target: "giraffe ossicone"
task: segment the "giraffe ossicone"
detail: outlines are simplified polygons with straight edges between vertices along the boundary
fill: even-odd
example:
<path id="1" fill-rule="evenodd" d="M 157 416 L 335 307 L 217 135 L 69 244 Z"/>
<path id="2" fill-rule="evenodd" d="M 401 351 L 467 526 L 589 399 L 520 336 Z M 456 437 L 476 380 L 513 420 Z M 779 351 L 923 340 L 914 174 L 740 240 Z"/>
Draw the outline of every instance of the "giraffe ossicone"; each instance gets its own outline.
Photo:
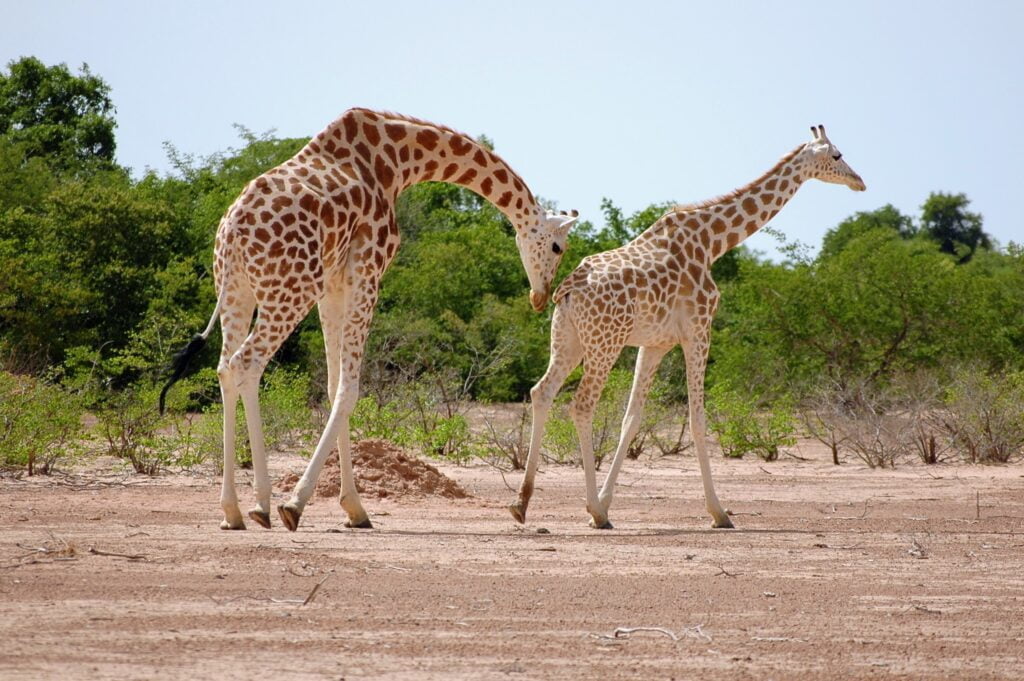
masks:
<path id="1" fill-rule="evenodd" d="M 724 196 L 694 204 L 676 206 L 627 245 L 586 258 L 557 288 L 551 331 L 551 349 L 548 370 L 531 391 L 533 417 L 530 450 L 517 501 L 508 508 L 517 522 L 524 522 L 533 490 L 545 424 L 556 395 L 571 371 L 582 362 L 585 370 L 569 409 L 578 436 L 586 486 L 586 508 L 594 528 L 611 528 L 608 516 L 616 479 L 628 449 L 639 428 L 644 402 L 661 359 L 672 348 L 681 344 L 685 355 L 691 431 L 701 471 L 706 507 L 716 528 L 734 526 L 715 494 L 707 451 L 704 406 L 704 379 L 712 322 L 720 295 L 711 275 L 712 263 L 772 219 L 807 179 L 818 179 L 863 192 L 865 185 L 828 138 L 823 126 L 814 126 L 812 140 L 795 148 L 760 178 Z M 598 493 L 592 442 L 592 416 L 607 377 L 623 347 L 639 347 L 633 383 L 616 450 L 603 486 Z"/>
<path id="2" fill-rule="evenodd" d="M 346 112 L 317 135 L 292 158 L 251 181 L 221 219 L 214 247 L 214 278 L 218 299 L 208 326 L 173 360 L 174 373 L 161 394 L 161 410 L 164 396 L 219 321 L 223 338 L 218 373 L 224 406 L 222 506 L 224 513 L 223 529 L 246 529 L 234 484 L 236 407 L 240 398 L 244 406 L 252 455 L 256 504 L 248 516 L 263 527 L 270 527 L 271 493 L 258 398 L 259 381 L 270 358 L 315 304 L 318 308 L 326 347 L 331 414 L 313 455 L 290 500 L 277 510 L 287 529 L 295 530 L 329 452 L 337 446 L 341 465 L 341 503 L 351 527 L 371 526 L 356 490 L 351 463 L 349 417 L 357 399 L 362 356 L 382 277 L 400 244 L 394 201 L 405 188 L 423 181 L 443 181 L 466 187 L 493 203 L 515 227 L 517 247 L 531 286 L 530 300 L 535 309 L 544 309 L 574 215 L 544 210 L 524 182 L 498 155 L 472 138 L 443 126 L 401 115 L 358 108 Z"/>

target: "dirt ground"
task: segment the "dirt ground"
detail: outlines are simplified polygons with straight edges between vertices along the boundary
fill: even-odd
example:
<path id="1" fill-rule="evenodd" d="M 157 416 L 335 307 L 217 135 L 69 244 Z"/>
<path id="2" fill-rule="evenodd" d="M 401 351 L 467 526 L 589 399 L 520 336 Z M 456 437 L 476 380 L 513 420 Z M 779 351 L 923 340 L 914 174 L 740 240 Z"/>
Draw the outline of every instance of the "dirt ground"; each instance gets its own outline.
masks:
<path id="1" fill-rule="evenodd" d="M 699 474 L 693 457 L 627 462 L 611 515 L 615 530 L 599 531 L 587 528 L 580 469 L 543 467 L 526 527 L 517 526 L 504 507 L 515 498 L 494 468 L 438 466 L 473 496 L 463 499 L 421 495 L 365 496 L 375 530 L 346 530 L 336 501 L 315 499 L 296 533 L 250 525 L 247 532 L 221 532 L 218 481 L 212 477 L 86 477 L 0 481 L 0 679 L 691 679 L 1021 679 L 1024 670 L 1024 466 L 910 466 L 880 472 L 852 462 L 836 468 L 816 453 L 813 461 L 713 461 L 719 495 L 734 514 L 735 530 L 712 530 L 703 509 Z M 277 456 L 272 463 L 275 478 L 303 465 L 299 457 Z M 239 485 L 244 510 L 252 498 L 243 478 Z M 617 628 L 653 628 L 615 635 Z"/>

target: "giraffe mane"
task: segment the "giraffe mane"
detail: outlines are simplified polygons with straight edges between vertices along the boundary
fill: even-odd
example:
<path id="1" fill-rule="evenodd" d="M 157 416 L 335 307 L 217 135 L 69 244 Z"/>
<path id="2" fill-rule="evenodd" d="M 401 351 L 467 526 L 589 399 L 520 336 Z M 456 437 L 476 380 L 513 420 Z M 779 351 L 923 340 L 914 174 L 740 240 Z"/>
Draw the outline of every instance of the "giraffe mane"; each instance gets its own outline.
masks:
<path id="1" fill-rule="evenodd" d="M 376 110 L 363 107 L 354 107 L 349 111 L 357 111 L 372 114 L 390 120 L 396 120 L 429 127 L 453 134 L 463 136 L 475 141 L 476 140 L 467 134 L 444 125 L 416 117 L 385 110 Z"/>
<path id="2" fill-rule="evenodd" d="M 686 204 L 677 204 L 666 212 L 668 214 L 685 212 L 705 209 L 723 203 L 730 201 L 745 193 L 774 174 L 785 164 L 792 160 L 807 145 L 801 144 L 785 155 L 770 169 L 754 180 L 728 193 L 698 202 Z"/>
<path id="3" fill-rule="evenodd" d="M 348 111 L 357 111 L 374 115 L 385 119 L 405 122 L 428 127 L 462 137 L 476 144 L 480 144 L 476 139 L 467 134 L 444 125 L 416 117 L 385 110 L 376 110 L 364 107 L 353 107 Z M 504 164 L 510 176 L 519 180 L 526 189 L 528 196 L 536 203 L 536 198 L 520 175 L 515 171 L 493 150 L 486 150 Z"/>

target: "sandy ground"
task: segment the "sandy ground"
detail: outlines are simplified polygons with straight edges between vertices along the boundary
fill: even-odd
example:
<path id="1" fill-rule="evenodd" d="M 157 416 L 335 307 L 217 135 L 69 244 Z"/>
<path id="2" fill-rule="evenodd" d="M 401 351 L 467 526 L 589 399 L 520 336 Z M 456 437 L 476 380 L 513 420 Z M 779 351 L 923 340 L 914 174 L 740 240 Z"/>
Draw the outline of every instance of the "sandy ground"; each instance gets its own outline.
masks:
<path id="1" fill-rule="evenodd" d="M 735 530 L 711 530 L 703 508 L 694 458 L 628 461 L 611 514 L 614 531 L 588 529 L 578 468 L 544 467 L 525 527 L 515 525 L 504 507 L 515 498 L 494 468 L 440 466 L 474 496 L 463 501 L 434 496 L 365 499 L 376 530 L 344 530 L 337 502 L 320 499 L 307 508 L 298 533 L 253 526 L 246 532 L 219 531 L 218 482 L 211 477 L 33 479 L 0 481 L 0 678 L 7 679 L 598 679 L 1021 679 L 1024 670 L 1024 467 L 912 466 L 877 472 L 853 462 L 837 468 L 825 461 L 713 461 L 719 495 L 734 514 Z M 272 464 L 277 476 L 302 465 L 298 457 L 278 456 Z M 613 635 L 618 627 L 658 627 L 629 634 Z M 243 510 L 252 496 L 242 489 Z"/>

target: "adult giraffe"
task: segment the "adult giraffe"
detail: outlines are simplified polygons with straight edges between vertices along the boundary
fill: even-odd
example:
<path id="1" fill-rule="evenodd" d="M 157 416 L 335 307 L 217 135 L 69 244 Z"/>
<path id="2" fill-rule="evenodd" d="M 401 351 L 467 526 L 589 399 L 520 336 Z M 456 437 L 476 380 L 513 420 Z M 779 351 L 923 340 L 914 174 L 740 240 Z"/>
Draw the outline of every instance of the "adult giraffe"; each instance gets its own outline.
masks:
<path id="1" fill-rule="evenodd" d="M 444 181 L 467 187 L 492 202 L 515 226 L 517 247 L 531 286 L 530 302 L 537 311 L 544 309 L 575 213 L 555 215 L 542 209 L 523 181 L 500 157 L 462 133 L 415 118 L 358 108 L 349 110 L 312 139 L 296 156 L 251 181 L 221 219 L 214 247 L 214 277 L 219 300 L 208 325 L 173 361 L 174 374 L 161 393 L 161 411 L 165 394 L 220 320 L 223 338 L 218 373 L 224 406 L 222 507 L 225 517 L 221 529 L 245 529 L 234 484 L 234 439 L 237 398 L 243 401 L 252 452 L 256 506 L 247 515 L 263 527 L 270 528 L 271 490 L 259 409 L 258 386 L 269 359 L 316 303 L 325 338 L 331 413 L 315 451 L 289 502 L 277 507 L 285 527 L 294 532 L 330 450 L 337 444 L 341 466 L 341 503 L 351 527 L 372 527 L 355 488 L 350 455 L 349 417 L 358 396 L 361 361 L 382 275 L 394 257 L 400 242 L 395 216 L 395 200 L 405 188 L 423 181 Z"/>
<path id="2" fill-rule="evenodd" d="M 691 430 L 701 471 L 706 506 L 715 527 L 733 527 L 715 493 L 706 448 L 703 390 L 711 326 L 720 295 L 710 273 L 713 262 L 766 224 L 793 196 L 805 180 L 817 179 L 863 191 L 866 187 L 825 134 L 824 126 L 812 127 L 813 139 L 790 152 L 763 176 L 725 196 L 695 204 L 677 206 L 631 242 L 619 248 L 588 257 L 561 283 L 554 297 L 556 305 L 551 328 L 551 355 L 547 372 L 531 391 L 533 410 L 532 436 L 525 474 L 516 503 L 508 508 L 518 522 L 524 522 L 534 483 L 544 425 L 553 400 L 569 373 L 582 361 L 585 371 L 569 409 L 578 435 L 585 474 L 587 507 L 594 528 L 611 528 L 608 515 L 616 477 L 639 426 L 643 404 L 661 358 L 676 345 L 682 345 L 685 355 Z M 616 452 L 602 490 L 597 493 L 591 431 L 593 412 L 609 372 L 624 346 L 639 347 L 635 374 Z"/>

